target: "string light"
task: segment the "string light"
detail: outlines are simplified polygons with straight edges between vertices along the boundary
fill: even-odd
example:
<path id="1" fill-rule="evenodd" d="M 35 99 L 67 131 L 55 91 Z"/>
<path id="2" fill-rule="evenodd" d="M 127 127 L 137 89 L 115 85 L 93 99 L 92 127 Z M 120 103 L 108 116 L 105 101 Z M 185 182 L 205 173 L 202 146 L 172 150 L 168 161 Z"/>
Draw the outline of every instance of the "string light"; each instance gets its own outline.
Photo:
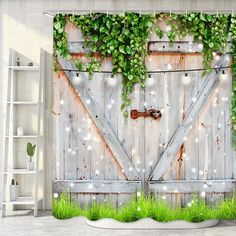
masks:
<path id="1" fill-rule="evenodd" d="M 197 98 L 196 97 L 192 97 L 192 101 L 193 103 L 197 101 Z"/>
<path id="2" fill-rule="evenodd" d="M 65 129 L 66 132 L 70 132 L 71 128 L 67 126 Z"/>
<path id="3" fill-rule="evenodd" d="M 187 86 L 188 85 L 191 83 L 191 79 L 189 75 L 188 77 L 188 73 L 185 73 L 182 77 L 181 81 L 182 81 L 183 84 Z"/>
<path id="4" fill-rule="evenodd" d="M 77 71 L 74 77 L 73 76 L 73 81 L 75 85 L 79 85 L 81 83 L 82 79 Z"/>
<path id="5" fill-rule="evenodd" d="M 217 53 L 214 57 L 215 61 L 219 61 L 220 59 L 220 57 Z"/>
<path id="6" fill-rule="evenodd" d="M 206 195 L 206 193 L 205 192 L 201 192 L 201 197 L 205 197 Z"/>
<path id="7" fill-rule="evenodd" d="M 169 70 L 173 69 L 172 68 L 171 64 L 167 64 L 167 69 Z"/>
<path id="8" fill-rule="evenodd" d="M 203 186 L 204 189 L 207 189 L 208 187 L 207 183 L 206 185 L 205 183 Z"/>
<path id="9" fill-rule="evenodd" d="M 228 77 L 226 73 L 225 74 L 225 70 L 222 70 L 222 72 L 219 78 L 221 82 L 224 82 L 228 80 Z"/>
<path id="10" fill-rule="evenodd" d="M 189 72 L 206 71 L 206 69 L 205 68 L 201 68 L 185 69 L 175 69 L 171 70 L 172 66 L 169 64 L 167 64 L 167 70 L 161 70 L 159 69 L 147 71 L 147 73 L 154 74 L 172 73 L 178 73 L 182 72 L 184 73 Z M 70 69 L 64 68 L 66 69 L 60 69 L 58 70 L 65 71 L 70 71 L 68 72 L 74 71 L 88 73 L 87 71 L 83 70 L 74 69 Z M 221 67 L 211 67 L 212 70 L 217 70 L 222 69 L 231 68 L 231 66 L 223 66 Z M 113 71 L 102 70 L 100 71 L 94 71 L 94 73 L 111 74 L 112 72 Z M 114 78 L 115 84 L 117 84 L 117 82 L 116 78 L 112 75 L 111 76 L 106 78 L 106 80 L 111 80 L 109 79 Z M 225 60 L 229 61 L 231 56 L 227 55 L 225 56 Z"/>
<path id="11" fill-rule="evenodd" d="M 164 191 L 167 190 L 167 186 L 164 185 L 162 188 Z"/>
<path id="12" fill-rule="evenodd" d="M 112 107 L 112 105 L 111 104 L 107 104 L 107 108 L 110 110 Z"/>
<path id="13" fill-rule="evenodd" d="M 199 175 L 203 175 L 203 171 L 201 169 L 199 172 Z"/>
<path id="14" fill-rule="evenodd" d="M 203 44 L 199 43 L 197 46 L 199 50 L 202 50 L 203 48 Z"/>
<path id="15" fill-rule="evenodd" d="M 107 84 L 112 87 L 116 86 L 117 82 L 117 79 L 112 75 L 106 78 L 106 80 Z"/>
<path id="16" fill-rule="evenodd" d="M 147 80 L 146 79 L 146 84 L 149 88 L 150 87 L 155 84 L 155 80 L 154 79 L 151 75 L 152 74 L 149 74 Z"/>

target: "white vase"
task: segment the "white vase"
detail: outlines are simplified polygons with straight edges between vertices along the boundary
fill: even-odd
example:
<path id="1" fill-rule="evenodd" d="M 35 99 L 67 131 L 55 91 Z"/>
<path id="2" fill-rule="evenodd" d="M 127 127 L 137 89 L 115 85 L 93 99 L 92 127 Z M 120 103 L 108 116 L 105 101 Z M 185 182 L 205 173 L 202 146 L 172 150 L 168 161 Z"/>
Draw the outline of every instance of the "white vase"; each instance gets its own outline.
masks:
<path id="1" fill-rule="evenodd" d="M 30 170 L 28 171 L 33 170 L 34 170 L 34 161 L 27 161 L 27 170 Z"/>
<path id="2" fill-rule="evenodd" d="M 19 185 L 12 185 L 8 186 L 10 187 L 10 201 L 16 201 L 19 196 Z"/>
<path id="3" fill-rule="evenodd" d="M 17 135 L 19 136 L 23 136 L 24 134 L 24 132 L 23 127 L 18 127 L 17 130 Z"/>

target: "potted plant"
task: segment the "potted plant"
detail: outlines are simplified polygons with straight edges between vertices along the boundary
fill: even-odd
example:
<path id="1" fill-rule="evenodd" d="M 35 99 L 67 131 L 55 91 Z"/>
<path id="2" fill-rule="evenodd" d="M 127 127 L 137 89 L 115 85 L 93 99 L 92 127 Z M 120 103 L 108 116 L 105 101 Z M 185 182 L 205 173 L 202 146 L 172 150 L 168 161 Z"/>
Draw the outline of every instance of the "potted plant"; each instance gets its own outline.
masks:
<path id="1" fill-rule="evenodd" d="M 36 145 L 33 145 L 33 144 L 29 142 L 28 144 L 27 142 L 27 153 L 29 157 L 29 160 L 27 162 L 27 169 L 30 170 L 34 170 L 34 161 L 32 161 L 33 157 L 35 153 L 35 151 Z"/>

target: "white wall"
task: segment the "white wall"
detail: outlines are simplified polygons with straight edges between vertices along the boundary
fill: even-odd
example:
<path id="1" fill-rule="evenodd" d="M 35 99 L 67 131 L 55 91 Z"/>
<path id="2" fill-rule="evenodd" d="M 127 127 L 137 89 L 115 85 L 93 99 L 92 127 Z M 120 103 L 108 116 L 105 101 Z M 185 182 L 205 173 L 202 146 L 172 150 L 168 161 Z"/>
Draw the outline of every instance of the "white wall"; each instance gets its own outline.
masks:
<path id="1" fill-rule="evenodd" d="M 0 171 L 2 172 L 3 151 L 4 145 L 5 121 L 5 112 L 6 90 L 8 74 L 8 54 L 9 48 L 13 48 L 28 57 L 39 63 L 40 48 L 42 48 L 52 55 L 52 19 L 42 14 L 43 10 L 74 9 L 87 10 L 91 9 L 93 10 L 106 9 L 110 10 L 119 9 L 134 9 L 138 10 L 143 9 L 173 9 L 171 10 L 186 9 L 206 9 L 210 10 L 225 9 L 236 9 L 236 0 L 138 0 L 134 1 L 130 0 L 47 0 L 1 0 L 0 3 L 0 89 Z M 47 208 L 51 208 L 51 158 L 52 154 L 51 141 L 51 107 L 52 103 L 51 98 L 51 87 L 52 63 L 49 59 L 47 66 L 47 78 L 48 82 L 47 91 L 47 144 L 46 167 L 47 191 L 46 204 Z M 0 203 L 1 201 L 1 191 L 2 187 L 0 184 Z M 0 183 L 2 183 L 2 175 L 0 175 Z"/>

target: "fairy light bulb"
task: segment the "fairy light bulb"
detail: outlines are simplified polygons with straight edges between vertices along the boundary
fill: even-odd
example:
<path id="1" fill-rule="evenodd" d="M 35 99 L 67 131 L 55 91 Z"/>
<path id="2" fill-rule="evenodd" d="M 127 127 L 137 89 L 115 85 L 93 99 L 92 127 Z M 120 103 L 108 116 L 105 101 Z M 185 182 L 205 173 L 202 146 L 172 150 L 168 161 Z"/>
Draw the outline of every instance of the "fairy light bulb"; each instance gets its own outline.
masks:
<path id="1" fill-rule="evenodd" d="M 197 46 L 199 50 L 202 50 L 203 48 L 203 44 L 201 43 L 200 42 Z"/>
<path id="2" fill-rule="evenodd" d="M 186 72 L 182 77 L 181 82 L 182 80 L 183 85 L 187 85 L 186 86 L 190 84 L 191 82 L 191 78 L 190 77 Z"/>
<path id="3" fill-rule="evenodd" d="M 106 78 L 106 81 L 109 86 L 113 87 L 117 85 L 117 79 L 113 77 L 115 76 L 112 75 L 111 76 Z"/>
<path id="4" fill-rule="evenodd" d="M 220 81 L 223 82 L 227 81 L 228 77 L 226 73 L 225 74 L 225 70 L 222 70 L 222 72 L 220 76 Z"/>
<path id="5" fill-rule="evenodd" d="M 149 87 L 155 84 L 155 80 L 154 79 L 151 75 L 150 73 L 149 75 L 146 82 L 147 86 Z"/>
<path id="6" fill-rule="evenodd" d="M 77 71 L 74 77 L 73 76 L 73 81 L 75 85 L 77 85 L 81 83 L 82 79 L 78 72 Z"/>
<path id="7" fill-rule="evenodd" d="M 167 69 L 169 70 L 173 69 L 172 68 L 171 64 L 167 64 Z"/>
<path id="8" fill-rule="evenodd" d="M 215 61 L 219 61 L 220 60 L 220 56 L 217 54 L 215 54 L 214 57 Z"/>
<path id="9" fill-rule="evenodd" d="M 164 29 L 165 33 L 166 32 L 172 31 L 170 30 L 172 29 L 170 25 L 166 25 Z"/>

